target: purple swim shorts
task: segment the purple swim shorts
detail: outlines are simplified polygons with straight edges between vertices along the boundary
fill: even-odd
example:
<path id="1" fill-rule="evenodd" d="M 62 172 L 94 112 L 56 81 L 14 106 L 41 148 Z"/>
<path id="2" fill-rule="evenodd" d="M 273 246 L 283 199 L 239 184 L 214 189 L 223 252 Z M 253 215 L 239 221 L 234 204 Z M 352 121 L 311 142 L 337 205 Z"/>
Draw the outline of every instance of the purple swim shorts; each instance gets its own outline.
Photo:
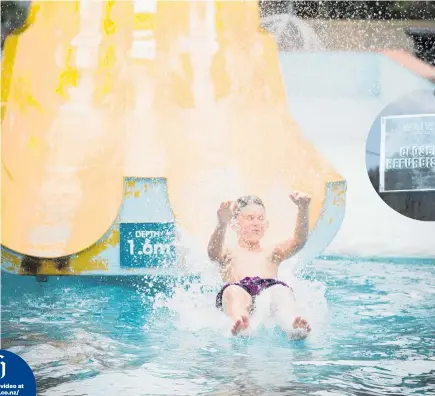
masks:
<path id="1" fill-rule="evenodd" d="M 275 285 L 282 285 L 290 288 L 287 284 L 281 281 L 275 279 L 269 278 L 266 279 L 258 277 L 246 277 L 238 282 L 230 283 L 225 284 L 217 295 L 216 300 L 216 308 L 222 308 L 222 299 L 224 291 L 227 287 L 232 285 L 236 285 L 242 288 L 251 295 L 254 304 L 255 297 L 260 294 L 264 290 Z"/>

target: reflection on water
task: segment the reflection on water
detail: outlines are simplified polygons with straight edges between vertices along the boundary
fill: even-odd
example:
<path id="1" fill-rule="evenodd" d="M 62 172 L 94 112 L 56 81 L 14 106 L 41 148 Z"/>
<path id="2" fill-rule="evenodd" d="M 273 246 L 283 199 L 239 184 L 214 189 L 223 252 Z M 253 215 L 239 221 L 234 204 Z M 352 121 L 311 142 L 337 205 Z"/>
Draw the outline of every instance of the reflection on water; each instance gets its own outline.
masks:
<path id="1" fill-rule="evenodd" d="M 229 337 L 226 319 L 213 308 L 214 292 L 205 292 L 194 282 L 188 287 L 180 287 L 168 296 L 143 294 L 140 287 L 125 287 L 113 285 L 62 286 L 53 284 L 42 292 L 14 292 L 11 286 L 3 284 L 2 325 L 3 347 L 20 354 L 35 369 L 40 395 L 116 395 L 219 395 L 401 395 L 428 394 L 435 389 L 435 338 L 432 325 L 435 318 L 435 267 L 428 264 L 420 265 L 319 261 L 306 270 L 303 279 L 293 282 L 298 298 L 305 298 L 304 311 L 315 323 L 313 334 L 305 341 L 291 341 L 273 328 L 261 328 L 253 338 L 236 338 Z M 325 292 L 328 310 L 321 301 Z"/>

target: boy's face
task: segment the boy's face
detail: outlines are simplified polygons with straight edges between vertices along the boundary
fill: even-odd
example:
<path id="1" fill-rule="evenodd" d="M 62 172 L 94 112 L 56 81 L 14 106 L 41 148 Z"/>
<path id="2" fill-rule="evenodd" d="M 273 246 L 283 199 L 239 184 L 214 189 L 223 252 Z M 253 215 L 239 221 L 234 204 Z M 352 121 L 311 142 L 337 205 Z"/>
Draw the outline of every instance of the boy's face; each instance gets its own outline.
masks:
<path id="1" fill-rule="evenodd" d="M 239 214 L 236 219 L 237 229 L 238 235 L 246 241 L 251 243 L 260 241 L 264 235 L 267 227 L 267 222 L 265 216 L 265 212 L 264 208 L 260 205 L 255 204 L 251 204 L 242 208 Z"/>

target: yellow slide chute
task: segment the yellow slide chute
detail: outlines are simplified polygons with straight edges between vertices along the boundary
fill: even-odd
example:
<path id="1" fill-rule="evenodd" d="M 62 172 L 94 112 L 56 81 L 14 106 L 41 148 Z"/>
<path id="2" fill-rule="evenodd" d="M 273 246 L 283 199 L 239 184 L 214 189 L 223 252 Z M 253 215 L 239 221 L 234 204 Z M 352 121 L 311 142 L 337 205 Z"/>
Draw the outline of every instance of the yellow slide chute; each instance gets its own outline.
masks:
<path id="1" fill-rule="evenodd" d="M 87 249 L 83 259 L 78 255 L 74 260 L 81 272 L 92 269 L 91 258 L 101 253 L 102 247 L 97 243 L 107 232 L 114 223 L 123 201 L 124 177 L 167 178 L 169 201 L 180 228 L 205 246 L 216 220 L 216 210 L 220 201 L 234 199 L 241 195 L 258 195 L 265 201 L 271 222 L 269 241 L 288 237 L 292 231 L 296 213 L 288 197 L 289 190 L 302 190 L 312 195 L 310 226 L 312 232 L 323 221 L 331 223 L 334 219 L 325 217 L 329 206 L 343 207 L 344 181 L 304 137 L 289 112 L 275 43 L 272 37 L 259 29 L 259 10 L 256 2 L 234 1 L 186 2 L 188 1 L 126 1 L 32 2 L 34 20 L 23 33 L 7 38 L 2 63 L 2 245 L 19 254 L 47 257 L 67 256 Z M 333 235 L 333 231 L 323 234 L 327 245 Z"/>
<path id="2" fill-rule="evenodd" d="M 122 41 L 122 30 L 116 36 L 106 28 L 111 19 L 104 12 L 103 3 L 89 2 L 87 10 L 80 9 L 78 2 L 48 2 L 32 3 L 37 10 L 34 22 L 25 32 L 6 41 L 3 59 L 4 70 L 13 63 L 9 76 L 4 74 L 2 100 L 6 107 L 2 122 L 2 153 L 3 157 L 2 180 L 2 245 L 18 252 L 40 256 L 53 257 L 71 254 L 88 247 L 105 233 L 115 218 L 122 200 L 124 125 L 126 101 L 122 100 L 129 87 L 122 75 L 121 65 L 112 58 L 123 55 L 126 51 Z"/>

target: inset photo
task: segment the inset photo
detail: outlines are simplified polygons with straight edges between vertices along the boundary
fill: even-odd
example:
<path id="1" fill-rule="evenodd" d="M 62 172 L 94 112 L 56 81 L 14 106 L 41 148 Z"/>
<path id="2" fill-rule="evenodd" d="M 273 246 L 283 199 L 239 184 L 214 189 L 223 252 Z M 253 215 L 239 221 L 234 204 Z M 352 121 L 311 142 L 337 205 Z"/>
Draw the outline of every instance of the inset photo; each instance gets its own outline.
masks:
<path id="1" fill-rule="evenodd" d="M 435 221 L 435 91 L 424 90 L 411 93 L 386 106 L 376 119 L 371 128 L 366 145 L 366 164 L 369 178 L 373 187 L 382 200 L 398 213 L 413 219 L 423 221 Z"/>

